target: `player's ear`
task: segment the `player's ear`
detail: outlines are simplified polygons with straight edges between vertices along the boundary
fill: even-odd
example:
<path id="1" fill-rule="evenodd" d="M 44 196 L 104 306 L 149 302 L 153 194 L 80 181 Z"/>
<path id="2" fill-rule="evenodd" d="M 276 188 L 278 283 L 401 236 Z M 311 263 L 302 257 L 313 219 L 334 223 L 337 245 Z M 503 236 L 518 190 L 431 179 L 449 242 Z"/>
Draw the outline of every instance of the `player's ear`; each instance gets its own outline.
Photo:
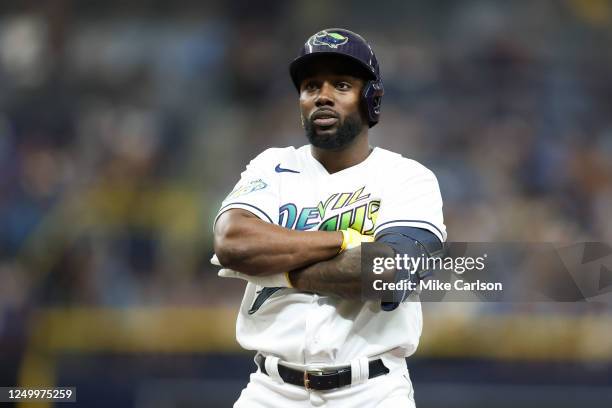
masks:
<path id="1" fill-rule="evenodd" d="M 302 113 L 300 113 L 301 125 L 304 130 L 305 128 L 305 119 Z"/>

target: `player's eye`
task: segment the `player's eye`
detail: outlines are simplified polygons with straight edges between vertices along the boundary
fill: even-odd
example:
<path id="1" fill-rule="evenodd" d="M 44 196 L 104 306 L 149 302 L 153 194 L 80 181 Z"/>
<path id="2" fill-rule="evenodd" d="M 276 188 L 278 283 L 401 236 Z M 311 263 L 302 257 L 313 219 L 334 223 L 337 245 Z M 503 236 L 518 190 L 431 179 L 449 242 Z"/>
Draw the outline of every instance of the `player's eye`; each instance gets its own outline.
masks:
<path id="1" fill-rule="evenodd" d="M 317 88 L 317 84 L 313 81 L 307 81 L 303 86 L 303 90 L 310 92 L 315 91 Z"/>
<path id="2" fill-rule="evenodd" d="M 348 90 L 352 87 L 350 83 L 345 81 L 341 81 L 336 84 L 336 88 L 340 90 Z"/>

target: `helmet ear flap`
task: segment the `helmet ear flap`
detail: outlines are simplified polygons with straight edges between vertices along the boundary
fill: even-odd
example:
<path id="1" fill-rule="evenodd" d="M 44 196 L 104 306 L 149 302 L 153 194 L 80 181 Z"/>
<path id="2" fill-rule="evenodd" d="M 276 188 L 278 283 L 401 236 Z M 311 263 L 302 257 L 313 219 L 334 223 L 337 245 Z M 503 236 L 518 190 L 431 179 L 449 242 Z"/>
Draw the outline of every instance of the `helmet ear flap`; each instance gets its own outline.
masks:
<path id="1" fill-rule="evenodd" d="M 384 93 L 384 89 L 381 80 L 369 80 L 364 86 L 362 94 L 362 104 L 363 104 L 368 117 L 368 123 L 370 128 L 377 124 L 379 120 L 382 97 Z"/>

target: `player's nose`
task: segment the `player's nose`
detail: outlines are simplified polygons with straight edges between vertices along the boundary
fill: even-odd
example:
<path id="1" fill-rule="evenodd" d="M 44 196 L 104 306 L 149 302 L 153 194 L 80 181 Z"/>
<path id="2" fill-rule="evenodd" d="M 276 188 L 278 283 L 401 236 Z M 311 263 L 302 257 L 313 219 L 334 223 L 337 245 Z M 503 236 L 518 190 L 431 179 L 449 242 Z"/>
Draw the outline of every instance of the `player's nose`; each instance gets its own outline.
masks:
<path id="1" fill-rule="evenodd" d="M 334 106 L 333 92 L 334 88 L 332 84 L 325 82 L 321 87 L 319 91 L 315 100 L 315 104 L 317 107 L 326 106 Z"/>

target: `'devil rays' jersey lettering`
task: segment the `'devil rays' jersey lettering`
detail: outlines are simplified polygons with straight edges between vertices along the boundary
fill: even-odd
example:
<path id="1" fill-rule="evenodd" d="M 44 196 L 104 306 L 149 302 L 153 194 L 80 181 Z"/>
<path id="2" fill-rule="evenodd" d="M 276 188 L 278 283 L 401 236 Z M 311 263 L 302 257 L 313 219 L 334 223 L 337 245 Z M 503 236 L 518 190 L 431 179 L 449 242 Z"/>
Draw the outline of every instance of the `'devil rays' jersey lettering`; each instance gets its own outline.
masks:
<path id="1" fill-rule="evenodd" d="M 279 209 L 279 225 L 290 229 L 303 230 L 317 229 L 327 231 L 344 230 L 351 228 L 363 234 L 372 235 L 380 203 L 379 199 L 369 199 L 371 195 L 365 192 L 365 185 L 352 192 L 344 193 L 334 193 L 324 200 L 319 202 L 316 206 L 299 208 L 295 203 L 289 203 L 282 205 Z"/>

